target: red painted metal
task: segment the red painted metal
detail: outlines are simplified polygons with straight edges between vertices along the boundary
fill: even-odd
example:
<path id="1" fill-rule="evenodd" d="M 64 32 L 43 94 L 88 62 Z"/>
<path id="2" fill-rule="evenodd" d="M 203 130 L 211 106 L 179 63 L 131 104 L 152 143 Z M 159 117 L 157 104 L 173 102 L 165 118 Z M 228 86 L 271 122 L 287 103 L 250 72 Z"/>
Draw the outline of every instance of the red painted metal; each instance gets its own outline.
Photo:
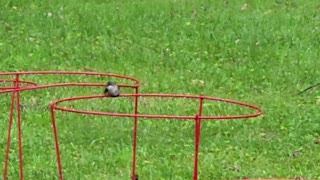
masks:
<path id="1" fill-rule="evenodd" d="M 56 125 L 54 109 L 52 106 L 50 108 L 52 124 L 53 128 L 54 136 L 55 145 L 56 153 L 57 162 L 58 166 L 59 176 L 61 180 L 63 179 L 62 166 L 60 155 L 60 149 L 58 139 L 58 133 Z"/>
<path id="2" fill-rule="evenodd" d="M 164 115 L 137 114 L 115 113 L 106 112 L 90 111 L 80 110 L 64 107 L 59 107 L 58 105 L 63 102 L 70 101 L 85 99 L 108 98 L 112 98 L 104 95 L 94 95 L 92 96 L 81 96 L 62 99 L 55 101 L 50 104 L 52 106 L 57 110 L 76 113 L 92 115 L 100 115 L 120 117 L 132 117 L 156 119 L 164 119 L 187 120 L 194 120 L 195 116 Z M 259 107 L 245 103 L 232 100 L 218 98 L 206 96 L 192 95 L 186 95 L 166 94 L 121 94 L 120 98 L 123 97 L 136 97 L 134 96 L 143 97 L 155 97 L 178 98 L 183 98 L 198 99 L 203 98 L 203 100 L 209 100 L 218 101 L 226 103 L 241 105 L 256 110 L 257 112 L 250 114 L 239 115 L 221 116 L 199 116 L 203 120 L 220 120 L 237 119 L 250 118 L 259 116 L 263 114 L 263 111 Z M 202 110 L 202 104 L 201 107 Z"/>
<path id="3" fill-rule="evenodd" d="M 136 79 L 131 77 L 115 74 L 107 73 L 85 72 L 78 72 L 56 71 L 33 71 L 29 72 L 0 72 L 0 82 L 5 83 L 9 82 L 13 82 L 13 87 L 0 87 L 0 94 L 8 93 L 12 94 L 10 111 L 7 142 L 5 160 L 4 166 L 3 179 L 7 179 L 10 149 L 11 137 L 12 128 L 13 120 L 14 107 L 16 104 L 18 119 L 18 131 L 19 165 L 20 179 L 24 179 L 23 162 L 23 153 L 22 130 L 21 123 L 22 125 L 21 115 L 20 96 L 20 92 L 24 91 L 40 89 L 56 87 L 77 86 L 101 86 L 99 87 L 105 86 L 105 82 L 103 83 L 61 83 L 44 85 L 40 85 L 34 82 L 20 79 L 21 76 L 36 75 L 80 75 L 91 76 L 106 77 L 110 77 L 129 80 L 133 83 L 132 85 L 126 84 L 123 85 L 119 84 L 119 88 L 120 87 L 136 88 L 136 93 L 139 86 L 140 86 L 140 82 Z M 61 162 L 59 149 L 57 128 L 55 123 L 54 108 L 51 108 L 51 112 L 53 128 L 53 131 L 55 142 L 59 175 L 60 179 L 63 179 Z M 1 76 L 15 76 L 14 79 L 1 78 Z M 20 84 L 26 84 L 29 86 L 20 86 Z M 133 146 L 136 148 L 136 145 Z M 134 157 L 136 156 L 134 153 Z"/>
<path id="4" fill-rule="evenodd" d="M 7 174 L 9 159 L 9 154 L 11 139 L 11 132 L 13 121 L 13 117 L 14 109 L 15 99 L 16 93 L 12 93 L 11 97 L 11 101 L 10 112 L 9 119 L 8 132 L 7 139 L 6 154 L 4 168 L 3 179 L 7 179 L 6 176 L 7 178 Z"/>
<path id="5" fill-rule="evenodd" d="M 18 138 L 19 154 L 20 172 L 20 179 L 24 179 L 23 170 L 23 160 L 22 143 L 22 135 L 21 120 L 21 116 L 20 95 L 20 91 L 16 91 L 17 97 L 17 105 L 16 103 L 18 118 Z M 16 77 L 15 88 L 19 90 L 20 89 L 19 84 L 19 74 L 16 74 Z"/>
<path id="6" fill-rule="evenodd" d="M 194 165 L 194 169 L 193 180 L 198 180 L 198 171 L 199 159 L 198 161 L 199 153 L 200 140 L 201 124 L 201 119 L 198 114 L 197 116 L 196 114 L 195 121 L 195 146 Z"/>
<path id="7" fill-rule="evenodd" d="M 136 116 L 134 118 L 133 138 L 133 152 L 132 159 L 133 157 L 132 164 L 132 172 L 131 179 L 133 180 L 137 180 L 138 178 L 136 172 L 136 162 L 137 146 L 137 139 L 138 123 L 138 117 Z M 138 114 L 138 96 L 135 96 L 135 100 L 134 113 L 136 115 Z M 136 88 L 135 91 L 136 94 L 140 94 L 138 92 L 138 88 Z"/>
<path id="8" fill-rule="evenodd" d="M 31 81 L 20 80 L 19 79 L 18 84 L 25 84 L 33 86 L 36 86 L 37 84 Z M 0 79 L 0 83 L 4 83 L 13 82 L 15 85 L 16 81 L 15 79 Z M 0 87 L 0 90 L 15 89 L 15 87 Z"/>
<path id="9" fill-rule="evenodd" d="M 83 99 L 112 98 L 105 95 L 80 96 L 62 99 L 50 103 L 50 108 L 56 154 L 59 177 L 61 180 L 64 178 L 63 173 L 62 162 L 60 156 L 60 150 L 58 138 L 58 133 L 56 123 L 55 111 L 62 111 L 82 114 L 108 116 L 121 117 L 131 117 L 134 121 L 133 129 L 132 160 L 132 168 L 131 179 L 134 180 L 138 179 L 136 170 L 137 156 L 137 144 L 138 126 L 139 118 L 158 119 L 192 120 L 195 121 L 195 141 L 194 164 L 193 180 L 198 180 L 198 171 L 200 142 L 201 126 L 202 121 L 207 120 L 221 120 L 236 119 L 251 118 L 259 116 L 263 114 L 262 109 L 257 106 L 237 101 L 219 98 L 200 95 L 155 94 L 139 94 L 139 90 L 140 82 L 136 79 L 131 77 L 120 75 L 107 73 L 85 72 L 50 71 L 36 71 L 32 72 L 10 72 L 0 73 L 0 76 L 15 76 L 15 79 L 0 79 L 0 82 L 14 82 L 14 87 L 0 87 L 0 94 L 7 93 L 11 93 L 12 95 L 11 99 L 10 114 L 8 128 L 8 134 L 4 168 L 3 178 L 7 180 L 7 173 L 8 169 L 10 144 L 13 119 L 14 107 L 16 104 L 18 116 L 18 132 L 20 179 L 23 179 L 23 148 L 22 129 L 21 125 L 22 121 L 21 117 L 20 100 L 20 92 L 23 91 L 56 87 L 75 86 L 90 86 L 95 87 L 104 86 L 106 82 L 100 83 L 72 83 L 72 82 L 52 84 L 42 85 L 30 81 L 22 80 L 21 76 L 36 75 L 75 75 L 98 76 L 111 77 L 130 80 L 134 84 L 120 84 L 119 87 L 131 88 L 135 89 L 135 94 L 121 94 L 119 98 L 134 98 L 134 110 L 132 114 L 89 111 L 68 108 L 59 106 L 60 103 L 68 101 L 74 101 Z M 163 115 L 139 114 L 138 101 L 139 97 L 152 97 L 175 98 L 180 98 L 199 99 L 199 109 L 197 114 L 193 116 Z M 250 114 L 223 116 L 202 116 L 203 106 L 203 102 L 210 100 L 239 105 L 256 110 L 257 112 Z M 27 84 L 27 86 L 22 86 L 19 84 Z"/>

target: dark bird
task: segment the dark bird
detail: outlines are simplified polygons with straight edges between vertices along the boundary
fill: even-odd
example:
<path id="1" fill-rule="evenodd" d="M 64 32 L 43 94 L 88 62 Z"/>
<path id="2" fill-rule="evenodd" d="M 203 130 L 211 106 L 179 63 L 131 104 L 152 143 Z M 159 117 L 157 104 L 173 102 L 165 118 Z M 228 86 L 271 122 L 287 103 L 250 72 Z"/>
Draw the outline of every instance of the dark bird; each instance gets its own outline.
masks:
<path id="1" fill-rule="evenodd" d="M 108 81 L 105 88 L 104 94 L 107 94 L 112 97 L 118 97 L 120 94 L 120 89 L 117 85 L 112 82 Z"/>

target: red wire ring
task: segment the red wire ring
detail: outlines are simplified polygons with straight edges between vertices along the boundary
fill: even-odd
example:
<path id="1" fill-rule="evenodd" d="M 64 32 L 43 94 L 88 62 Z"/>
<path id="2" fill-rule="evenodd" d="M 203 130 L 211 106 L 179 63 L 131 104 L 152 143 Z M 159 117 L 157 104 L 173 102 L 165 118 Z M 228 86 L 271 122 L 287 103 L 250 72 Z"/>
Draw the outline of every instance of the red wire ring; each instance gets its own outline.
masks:
<path id="1" fill-rule="evenodd" d="M 160 115 L 138 114 L 115 113 L 106 112 L 88 111 L 62 107 L 58 106 L 60 103 L 68 101 L 73 101 L 85 99 L 107 98 L 111 98 L 103 95 L 95 95 L 93 96 L 80 96 L 68 98 L 61 99 L 50 103 L 50 106 L 56 110 L 60 110 L 60 111 L 76 113 L 92 115 L 114 116 L 117 117 L 127 117 L 150 118 L 154 118 L 163 119 L 161 118 L 170 119 L 175 119 L 194 120 L 195 116 L 168 115 Z M 182 98 L 187 98 L 198 99 L 202 98 L 205 100 L 209 100 L 218 101 L 226 103 L 235 104 L 253 109 L 258 111 L 256 113 L 243 115 L 220 116 L 199 116 L 200 119 L 213 120 L 239 119 L 246 118 L 250 118 L 259 116 L 263 114 L 263 110 L 260 107 L 249 104 L 242 102 L 232 100 L 213 97 L 198 95 L 187 95 L 167 94 L 121 94 L 120 97 L 133 97 L 137 96 L 142 97 L 159 97 Z"/>

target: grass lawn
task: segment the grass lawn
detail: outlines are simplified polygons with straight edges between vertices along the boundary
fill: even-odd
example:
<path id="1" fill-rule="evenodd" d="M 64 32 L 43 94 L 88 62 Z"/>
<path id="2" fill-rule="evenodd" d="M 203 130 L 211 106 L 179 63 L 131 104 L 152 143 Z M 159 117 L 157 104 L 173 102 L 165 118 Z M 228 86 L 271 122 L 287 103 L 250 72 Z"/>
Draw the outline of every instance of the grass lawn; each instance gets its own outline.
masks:
<path id="1" fill-rule="evenodd" d="M 320 99 L 319 88 L 315 88 L 298 96 L 294 94 L 320 81 L 320 0 L 290 0 L 283 1 L 277 0 L 261 1 L 166 0 L 112 1 L 94 0 L 46 1 L 42 0 L 28 1 L 9 0 L 0 2 L 0 72 L 15 71 L 51 70 L 108 72 L 130 76 L 139 79 L 142 83 L 140 91 L 144 93 L 160 93 L 199 94 L 243 101 L 260 106 L 265 111 L 265 115 L 254 119 L 231 121 L 212 121 L 203 123 L 200 152 L 200 179 L 208 180 L 213 179 L 246 177 L 283 178 L 293 177 L 320 178 Z M 64 174 L 66 179 L 79 179 L 98 180 L 103 179 L 122 180 L 130 178 L 132 145 L 132 119 L 82 115 L 57 112 L 59 138 L 61 145 Z M 183 180 L 192 178 L 193 163 L 194 121 L 183 121 L 140 120 L 139 125 L 138 153 L 137 172 L 142 179 L 166 179 Z M 22 116 L 23 122 L 25 179 L 58 179 L 57 167 L 48 104 L 54 100 L 77 95 L 102 94 L 103 89 L 71 87 L 22 92 L 22 103 L 26 106 Z M 140 113 L 194 115 L 198 107 L 196 101 L 180 99 L 143 98 L 139 101 Z M 73 102 L 65 105 L 85 109 L 116 112 L 132 112 L 133 104 L 131 98 L 118 98 L 110 100 L 102 99 Z M 0 173 L 2 175 L 9 113 L 9 95 L 0 94 L 1 113 L 0 118 Z M 60 76 L 46 75 L 24 77 L 40 84 L 47 84 L 55 82 L 98 82 L 105 83 L 108 79 L 78 76 Z M 248 113 L 246 109 L 219 103 L 207 102 L 204 107 L 207 115 L 228 115 Z M 9 171 L 9 179 L 19 179 L 19 173 L 16 125 L 14 125 Z M 133 92 L 129 88 L 122 92 Z"/>

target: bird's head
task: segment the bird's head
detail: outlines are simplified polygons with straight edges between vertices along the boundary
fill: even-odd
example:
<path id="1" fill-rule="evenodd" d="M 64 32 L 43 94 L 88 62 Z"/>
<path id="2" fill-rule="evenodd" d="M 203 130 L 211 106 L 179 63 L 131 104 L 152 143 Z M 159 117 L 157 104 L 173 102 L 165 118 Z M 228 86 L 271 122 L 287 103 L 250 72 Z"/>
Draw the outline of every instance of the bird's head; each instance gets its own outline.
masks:
<path id="1" fill-rule="evenodd" d="M 107 86 L 114 85 L 114 83 L 110 81 L 108 81 L 107 84 Z"/>

